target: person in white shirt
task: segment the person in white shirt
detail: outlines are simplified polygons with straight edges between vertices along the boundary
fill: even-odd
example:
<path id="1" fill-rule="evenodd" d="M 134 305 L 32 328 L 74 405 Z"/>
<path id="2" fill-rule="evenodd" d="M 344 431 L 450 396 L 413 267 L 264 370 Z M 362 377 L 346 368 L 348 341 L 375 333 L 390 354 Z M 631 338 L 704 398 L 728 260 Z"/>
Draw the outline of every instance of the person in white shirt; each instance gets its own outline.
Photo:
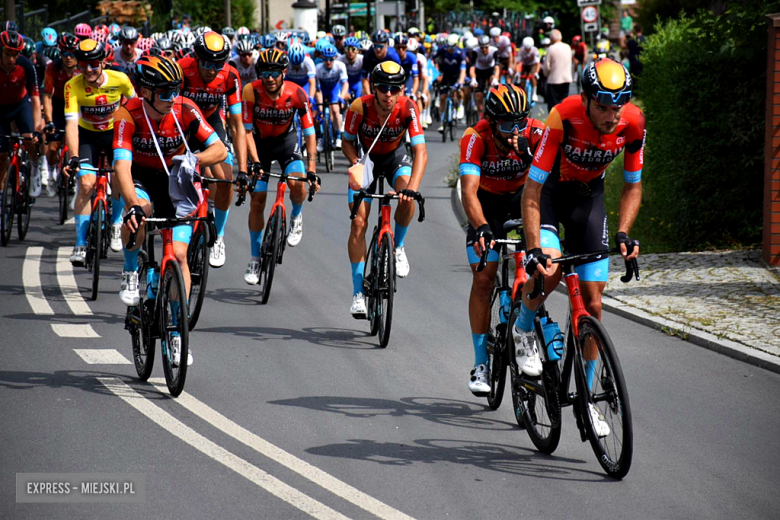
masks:
<path id="1" fill-rule="evenodd" d="M 572 51 L 570 46 L 562 41 L 562 35 L 559 29 L 553 29 L 551 32 L 551 39 L 552 43 L 548 49 L 543 66 L 543 70 L 547 78 L 547 100 L 548 108 L 551 109 L 568 96 L 570 84 L 572 80 Z"/>

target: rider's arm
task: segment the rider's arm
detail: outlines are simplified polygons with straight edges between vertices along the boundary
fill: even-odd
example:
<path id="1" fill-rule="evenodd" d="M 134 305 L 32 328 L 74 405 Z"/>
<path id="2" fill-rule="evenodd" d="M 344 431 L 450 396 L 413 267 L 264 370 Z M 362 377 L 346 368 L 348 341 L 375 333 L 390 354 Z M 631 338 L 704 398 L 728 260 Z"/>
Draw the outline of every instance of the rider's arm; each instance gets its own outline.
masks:
<path id="1" fill-rule="evenodd" d="M 538 147 L 525 184 L 522 202 L 522 208 L 526 242 L 528 250 L 540 247 L 540 227 L 539 204 L 542 187 L 553 167 L 558 155 L 563 135 L 563 124 L 557 108 L 553 108 L 548 115 L 547 124 Z"/>
<path id="2" fill-rule="evenodd" d="M 31 99 L 32 113 L 34 126 L 33 127 L 36 132 L 42 130 L 41 107 L 40 96 L 38 84 L 37 73 L 34 66 L 30 60 L 25 58 L 24 60 L 20 60 L 19 63 L 25 71 L 26 83 L 26 89 Z"/>
<path id="3" fill-rule="evenodd" d="M 78 156 L 79 152 L 79 124 L 78 126 L 79 114 L 78 97 L 76 91 L 75 82 L 79 80 L 81 76 L 76 76 L 67 82 L 65 86 L 65 110 L 64 108 L 66 122 L 65 133 L 65 142 L 70 152 L 71 156 Z"/>
<path id="4" fill-rule="evenodd" d="M 415 103 L 408 98 L 406 101 L 406 109 L 411 115 L 409 124 L 407 130 L 409 133 L 414 159 L 413 157 L 412 174 L 407 189 L 417 192 L 425 172 L 425 168 L 427 164 L 427 152 L 424 135 L 424 131 L 421 125 L 420 115 L 417 112 L 417 107 Z"/>
<path id="5" fill-rule="evenodd" d="M 460 67 L 460 73 L 458 81 L 459 84 L 464 84 L 466 75 L 466 61 L 465 57 L 462 57 L 462 59 Z"/>
<path id="6" fill-rule="evenodd" d="M 43 107 L 44 119 L 46 123 L 53 121 L 53 112 L 52 95 L 44 93 L 43 98 Z"/>
<path id="7" fill-rule="evenodd" d="M 338 62 L 342 65 L 340 74 L 341 92 L 341 96 L 340 96 L 342 100 L 346 100 L 348 94 L 349 88 L 349 84 L 347 72 L 346 67 L 342 62 Z"/>
<path id="8" fill-rule="evenodd" d="M 638 214 L 641 203 L 642 190 L 641 185 L 641 176 L 643 165 L 645 140 L 646 136 L 645 119 L 641 111 L 633 105 L 627 105 L 623 115 L 630 121 L 626 133 L 626 139 L 624 163 L 624 178 L 625 182 L 620 201 L 619 208 L 620 213 L 619 217 L 618 232 L 624 232 L 628 234 Z M 635 250 L 628 258 L 635 258 L 639 250 Z"/>
<path id="9" fill-rule="evenodd" d="M 344 155 L 350 163 L 350 165 L 354 165 L 358 160 L 358 155 L 357 146 L 360 146 L 357 140 L 357 135 L 362 119 L 362 113 L 363 109 L 362 100 L 359 98 L 352 102 L 344 118 L 344 129 L 342 147 L 342 151 Z"/>
<path id="10" fill-rule="evenodd" d="M 525 184 L 522 196 L 521 207 L 525 238 L 527 250 L 529 250 L 541 247 L 540 234 L 540 203 L 543 184 L 529 178 Z"/>
<path id="11" fill-rule="evenodd" d="M 470 223 L 476 229 L 487 223 L 483 213 L 481 204 L 477 197 L 477 193 L 480 182 L 481 170 L 480 164 L 484 149 L 484 141 L 477 131 L 470 127 L 466 131 L 460 143 L 461 156 L 459 170 L 463 208 Z"/>
<path id="12" fill-rule="evenodd" d="M 229 122 L 233 135 L 233 139 L 239 172 L 247 172 L 247 152 L 245 132 L 242 120 L 242 104 L 240 80 L 237 70 L 230 65 L 228 82 L 232 85 L 226 94 L 226 99 L 228 108 Z"/>
<path id="13" fill-rule="evenodd" d="M 132 137 L 135 131 L 135 124 L 133 119 L 129 112 L 124 107 L 120 107 L 115 114 L 115 118 L 113 144 L 114 153 L 113 160 L 113 166 L 118 184 L 119 191 L 125 203 L 125 208 L 129 210 L 133 206 L 139 205 L 139 200 L 136 194 L 132 178 L 131 169 L 133 154 L 133 150 Z M 67 137 L 67 126 L 70 122 L 66 123 L 66 139 Z"/>
<path id="14" fill-rule="evenodd" d="M 253 129 L 253 114 L 255 98 L 254 90 L 250 82 L 243 87 L 242 101 L 242 122 L 245 132 L 246 147 L 248 152 L 248 157 L 253 162 L 259 162 L 259 158 L 254 140 Z"/>
<path id="15" fill-rule="evenodd" d="M 297 99 L 294 106 L 298 111 L 300 117 L 301 127 L 301 133 L 304 139 L 307 151 L 307 172 L 316 172 L 316 162 L 317 158 L 316 143 L 316 138 L 313 117 L 309 105 L 308 99 L 304 91 L 299 88 L 297 94 Z"/>

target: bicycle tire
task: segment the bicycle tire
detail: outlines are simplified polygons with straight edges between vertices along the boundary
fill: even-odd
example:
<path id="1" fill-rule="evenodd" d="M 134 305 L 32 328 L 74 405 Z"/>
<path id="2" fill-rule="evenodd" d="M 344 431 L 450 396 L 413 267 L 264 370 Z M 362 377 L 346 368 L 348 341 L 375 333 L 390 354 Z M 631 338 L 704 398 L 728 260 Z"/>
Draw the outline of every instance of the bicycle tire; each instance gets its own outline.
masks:
<path id="1" fill-rule="evenodd" d="M 158 306 L 159 310 L 158 323 L 160 333 L 163 368 L 167 386 L 172 396 L 176 397 L 180 395 L 184 388 L 187 372 L 187 365 L 189 349 L 188 340 L 189 329 L 187 324 L 186 299 L 182 297 L 185 287 L 180 267 L 177 262 L 171 261 L 166 264 L 165 270 L 160 279 L 158 295 Z M 172 351 L 170 346 L 174 331 L 179 334 L 180 340 L 180 352 L 179 363 L 177 367 L 173 367 Z"/>
<path id="2" fill-rule="evenodd" d="M 392 320 L 393 303 L 395 288 L 395 260 L 392 245 L 392 238 L 390 234 L 386 232 L 381 239 L 377 253 L 377 283 L 378 293 L 376 298 L 377 318 L 379 321 L 378 334 L 381 348 L 386 348 L 389 342 Z"/>
<path id="3" fill-rule="evenodd" d="M 330 122 L 329 118 L 323 118 L 322 132 L 324 159 L 326 170 L 327 173 L 331 172 L 333 166 L 332 163 L 332 146 L 331 139 Z"/>
<path id="4" fill-rule="evenodd" d="M 596 342 L 598 354 L 598 364 L 593 378 L 594 386 L 592 390 L 588 387 L 583 351 L 579 351 L 576 361 L 577 371 L 578 394 L 581 403 L 582 421 L 599 464 L 610 477 L 621 479 L 626 476 L 631 467 L 633 452 L 633 427 L 629 398 L 621 366 L 614 346 L 609 336 L 601 323 L 590 315 L 580 318 L 579 327 L 579 344 L 584 346 L 589 338 Z M 611 429 L 607 436 L 598 438 L 588 412 L 588 404 L 595 405 Z"/>
<path id="5" fill-rule="evenodd" d="M 277 263 L 281 265 L 283 261 L 283 256 L 286 249 L 287 243 L 287 236 L 288 232 L 287 227 L 287 223 L 284 217 L 283 212 L 281 207 L 277 209 L 278 218 L 280 223 L 279 233 L 279 245 L 277 257 Z"/>
<path id="6" fill-rule="evenodd" d="M 202 307 L 207 285 L 209 270 L 209 264 L 208 260 L 210 252 L 208 245 L 208 229 L 201 221 L 197 226 L 190 241 L 187 258 L 190 271 L 191 284 L 188 299 L 188 325 L 190 332 L 194 329 L 198 321 Z"/>
<path id="7" fill-rule="evenodd" d="M 488 336 L 488 360 L 491 390 L 487 397 L 489 407 L 493 410 L 497 410 L 502 403 L 505 391 L 507 364 L 506 354 L 507 350 L 505 341 L 507 328 L 507 323 L 500 323 L 501 302 L 500 297 L 501 288 L 495 287 L 491 296 L 491 315 Z"/>
<path id="8" fill-rule="evenodd" d="M 154 308 L 155 300 L 147 300 L 147 271 L 149 267 L 140 259 L 139 264 L 139 287 L 140 301 L 138 306 L 134 308 L 128 308 L 128 318 L 132 321 L 126 324 L 129 331 L 130 331 L 133 351 L 133 359 L 137 374 L 140 380 L 145 381 L 150 377 L 154 364 L 156 341 L 151 332 L 154 320 Z M 132 312 L 137 312 L 137 323 L 133 323 Z"/>
<path id="9" fill-rule="evenodd" d="M 457 124 L 454 120 L 450 122 L 449 132 L 450 130 L 450 141 L 453 142 L 455 141 L 454 132 L 455 127 L 456 127 Z"/>
<path id="10" fill-rule="evenodd" d="M 370 335 L 374 336 L 378 334 L 379 324 L 378 316 L 376 310 L 376 287 L 374 282 L 377 278 L 376 251 L 376 245 L 378 237 L 377 227 L 375 227 L 367 253 L 366 260 L 364 266 L 364 295 L 367 300 L 367 307 L 368 317 L 370 324 Z"/>
<path id="11" fill-rule="evenodd" d="M 257 284 L 261 285 L 261 300 L 263 304 L 267 303 L 269 298 L 278 257 L 279 239 L 278 241 L 280 223 L 276 210 L 267 223 L 266 229 L 261 246 L 261 257 L 260 278 Z"/>
<path id="12" fill-rule="evenodd" d="M 100 268 L 102 253 L 102 246 L 104 225 L 105 206 L 103 200 L 98 200 L 90 218 L 87 247 L 87 264 L 92 273 L 92 285 L 91 300 L 96 302 L 99 292 L 99 284 Z"/>
<path id="13" fill-rule="evenodd" d="M 8 170 L 5 187 L 3 189 L 2 214 L 2 222 L 0 222 L 2 229 L 0 236 L 0 242 L 4 247 L 9 243 L 12 231 L 15 212 L 16 212 L 16 179 L 17 171 L 15 166 L 11 165 Z"/>
<path id="14" fill-rule="evenodd" d="M 20 185 L 21 191 L 18 198 L 19 205 L 18 209 L 17 228 L 18 237 L 20 241 L 25 239 L 27 233 L 29 228 L 32 205 L 32 199 L 29 193 L 29 178 L 30 166 L 24 164 L 20 171 Z"/>

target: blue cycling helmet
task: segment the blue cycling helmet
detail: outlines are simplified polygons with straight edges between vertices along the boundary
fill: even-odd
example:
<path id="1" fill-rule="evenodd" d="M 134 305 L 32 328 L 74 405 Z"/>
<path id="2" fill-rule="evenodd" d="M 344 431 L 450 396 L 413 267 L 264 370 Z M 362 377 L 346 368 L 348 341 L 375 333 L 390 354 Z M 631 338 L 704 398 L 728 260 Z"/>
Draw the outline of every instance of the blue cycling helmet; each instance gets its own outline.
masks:
<path id="1" fill-rule="evenodd" d="M 302 41 L 303 45 L 309 46 L 311 42 L 311 38 L 308 32 L 306 31 L 302 31 L 300 36 Z"/>
<path id="2" fill-rule="evenodd" d="M 298 43 L 294 43 L 290 48 L 288 52 L 291 65 L 299 66 L 305 61 L 306 54 L 302 45 Z"/>
<path id="3" fill-rule="evenodd" d="M 484 33 L 483 29 L 479 28 L 475 28 L 473 32 L 474 37 L 475 36 L 479 36 L 484 35 Z"/>
<path id="4" fill-rule="evenodd" d="M 272 34 L 268 34 L 263 37 L 262 42 L 262 46 L 267 49 L 275 47 L 277 40 L 276 36 Z"/>
<path id="5" fill-rule="evenodd" d="M 322 54 L 322 53 L 326 47 L 330 45 L 330 42 L 325 38 L 319 38 L 315 46 L 316 51 Z"/>
<path id="6" fill-rule="evenodd" d="M 331 45 L 326 45 L 321 52 L 322 57 L 325 59 L 335 59 L 338 55 L 338 53 L 335 47 Z"/>
<path id="7" fill-rule="evenodd" d="M 344 42 L 344 46 L 347 47 L 354 47 L 359 49 L 360 47 L 360 43 L 358 39 L 356 37 L 352 36 L 353 37 L 347 37 Z"/>
<path id="8" fill-rule="evenodd" d="M 49 47 L 55 47 L 57 44 L 57 31 L 50 27 L 45 27 L 41 32 L 42 42 L 44 46 Z"/>

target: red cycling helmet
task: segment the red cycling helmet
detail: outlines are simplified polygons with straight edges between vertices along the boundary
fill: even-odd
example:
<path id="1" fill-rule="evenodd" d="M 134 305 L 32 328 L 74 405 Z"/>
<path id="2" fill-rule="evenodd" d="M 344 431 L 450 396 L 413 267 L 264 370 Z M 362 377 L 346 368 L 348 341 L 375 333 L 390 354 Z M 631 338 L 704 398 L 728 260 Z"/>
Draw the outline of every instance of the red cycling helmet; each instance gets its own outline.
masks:
<path id="1" fill-rule="evenodd" d="M 0 35 L 0 46 L 7 48 L 12 51 L 20 52 L 24 49 L 25 43 L 24 39 L 15 31 L 3 31 Z"/>

